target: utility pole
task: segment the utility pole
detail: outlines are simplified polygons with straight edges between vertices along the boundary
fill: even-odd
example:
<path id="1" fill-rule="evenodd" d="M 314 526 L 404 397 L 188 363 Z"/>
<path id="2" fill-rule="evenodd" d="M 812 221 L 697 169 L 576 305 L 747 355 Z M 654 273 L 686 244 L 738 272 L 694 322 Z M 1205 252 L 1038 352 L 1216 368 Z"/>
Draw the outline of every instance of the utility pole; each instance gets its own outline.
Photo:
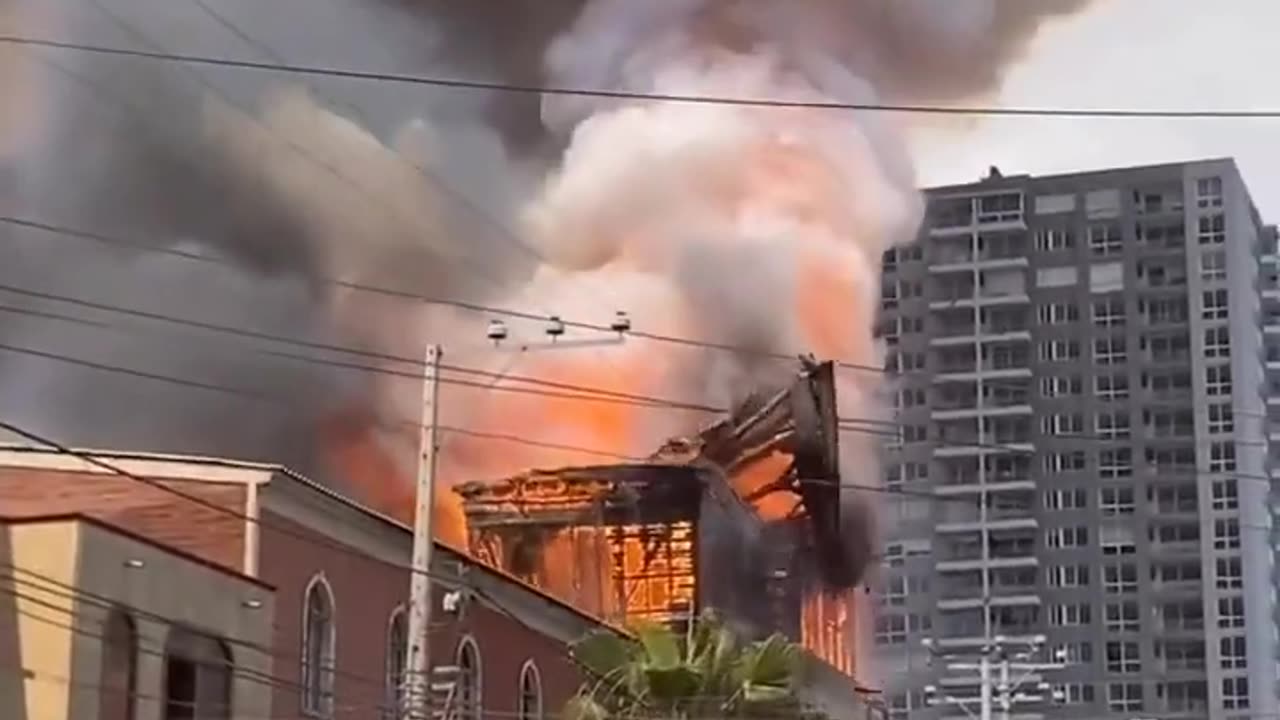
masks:
<path id="1" fill-rule="evenodd" d="M 433 344 L 426 348 L 422 393 L 422 405 L 416 479 L 416 503 L 411 567 L 412 571 L 408 625 L 408 654 L 405 671 L 407 685 L 402 711 L 404 720 L 426 720 L 429 716 L 429 674 L 428 639 L 432 606 L 431 559 L 434 546 L 433 521 L 438 442 L 439 403 L 438 399 L 439 377 L 442 348 Z"/>
<path id="2" fill-rule="evenodd" d="M 1031 639 L 1028 649 L 1019 657 L 1011 658 L 1005 649 L 1009 639 L 1003 636 L 995 636 L 982 647 L 976 663 L 950 663 L 946 666 L 949 671 L 977 671 L 979 687 L 978 708 L 976 714 L 968 705 L 973 697 L 963 698 L 938 693 L 939 688 L 932 685 L 924 687 L 930 704 L 937 705 L 947 704 L 957 706 L 975 720 L 1009 720 L 1013 703 L 1044 701 L 1044 695 L 1020 693 L 1021 686 L 1034 675 L 1047 670 L 1057 670 L 1065 667 L 1061 656 L 1048 663 L 1030 661 L 1031 657 L 1046 640 L 1042 635 Z M 1041 681 L 1036 684 L 1036 690 L 1043 692 L 1051 690 L 1047 682 Z M 993 655 L 998 666 L 998 681 L 993 684 Z M 1011 680 L 1013 671 L 1025 672 L 1016 680 Z M 994 718 L 994 710 L 999 705 L 999 719 Z M 1058 700 L 1058 693 L 1052 693 L 1051 697 Z M 933 649 L 932 643 L 927 643 L 926 647 Z"/>
<path id="3" fill-rule="evenodd" d="M 429 648 L 432 602 L 431 559 L 434 547 L 433 522 L 437 459 L 439 448 L 439 386 L 443 348 L 438 344 L 428 343 L 425 353 L 416 482 L 416 498 L 412 554 L 407 653 L 405 667 L 403 707 L 399 708 L 402 720 L 427 720 L 431 717 L 430 692 L 432 677 Z M 617 337 L 601 340 L 560 341 L 565 332 L 565 324 L 558 316 L 551 316 L 544 331 L 550 341 L 544 343 L 526 343 L 509 350 L 521 353 L 623 344 L 631 328 L 631 320 L 625 312 L 619 310 L 608 327 Z M 508 329 L 500 319 L 489 322 L 487 337 L 497 349 L 508 338 Z"/>

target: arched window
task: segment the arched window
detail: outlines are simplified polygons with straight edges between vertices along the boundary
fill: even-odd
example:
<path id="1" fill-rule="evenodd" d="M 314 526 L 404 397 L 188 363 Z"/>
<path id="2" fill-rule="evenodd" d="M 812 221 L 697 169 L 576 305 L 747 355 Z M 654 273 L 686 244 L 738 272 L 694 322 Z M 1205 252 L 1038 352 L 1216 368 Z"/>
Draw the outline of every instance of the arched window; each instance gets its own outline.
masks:
<path id="1" fill-rule="evenodd" d="M 303 610 L 302 665 L 302 711 L 310 715 L 326 717 L 332 714 L 336 635 L 334 598 L 331 588 L 322 575 L 316 575 L 309 584 L 306 591 Z"/>
<path id="2" fill-rule="evenodd" d="M 408 645 L 407 616 L 403 605 L 392 612 L 388 626 L 385 669 L 386 701 L 387 708 L 383 715 L 389 718 L 399 717 L 399 711 L 403 706 L 405 691 L 404 684 Z"/>
<path id="3" fill-rule="evenodd" d="M 456 664 L 459 669 L 455 699 L 458 716 L 461 720 L 481 720 L 483 708 L 483 676 L 481 658 L 476 642 L 470 637 L 466 637 L 459 643 L 456 654 Z"/>
<path id="4" fill-rule="evenodd" d="M 128 613 L 117 608 L 110 611 L 103 625 L 102 654 L 99 688 L 99 719 L 104 720 L 132 720 L 136 687 L 137 636 L 135 624 Z"/>
<path id="5" fill-rule="evenodd" d="M 518 720 L 543 720 L 543 706 L 542 687 L 540 673 L 536 665 L 532 660 L 527 660 L 521 670 L 519 682 Z"/>
<path id="6" fill-rule="evenodd" d="M 175 626 L 171 631 L 165 649 L 165 693 L 164 720 L 226 720 L 231 718 L 233 657 L 227 645 L 220 640 Z"/>

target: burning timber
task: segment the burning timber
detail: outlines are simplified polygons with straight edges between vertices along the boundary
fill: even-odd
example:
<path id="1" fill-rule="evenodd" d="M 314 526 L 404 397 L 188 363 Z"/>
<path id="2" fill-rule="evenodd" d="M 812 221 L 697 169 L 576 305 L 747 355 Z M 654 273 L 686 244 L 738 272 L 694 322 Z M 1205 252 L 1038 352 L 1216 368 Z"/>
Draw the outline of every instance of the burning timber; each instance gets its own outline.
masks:
<path id="1" fill-rule="evenodd" d="M 854 516 L 842 517 L 842 508 L 856 507 L 840 488 L 838 433 L 832 364 L 804 361 L 802 373 L 790 388 L 749 399 L 732 414 L 692 437 L 670 439 L 645 463 L 532 471 L 497 482 L 464 484 L 454 489 L 462 496 L 472 553 L 484 560 L 606 619 L 621 623 L 641 619 L 673 623 L 709 606 L 751 633 L 783 632 L 842 670 L 850 671 L 851 593 L 871 552 L 866 527 L 845 538 Z"/>

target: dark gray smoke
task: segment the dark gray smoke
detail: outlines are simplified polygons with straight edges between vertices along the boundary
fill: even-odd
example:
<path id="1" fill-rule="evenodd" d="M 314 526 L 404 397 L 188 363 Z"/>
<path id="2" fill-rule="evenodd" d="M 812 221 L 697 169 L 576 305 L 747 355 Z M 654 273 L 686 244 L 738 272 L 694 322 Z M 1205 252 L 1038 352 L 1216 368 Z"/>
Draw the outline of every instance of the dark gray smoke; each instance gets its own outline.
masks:
<path id="1" fill-rule="evenodd" d="M 179 247 L 220 257 L 226 265 L 203 263 L 0 224 L 0 284 L 199 319 L 312 341 L 359 345 L 360 335 L 337 337 L 330 312 L 334 287 L 320 279 L 325 275 L 412 292 L 481 302 L 529 272 L 530 260 L 502 230 L 521 194 L 501 140 L 479 120 L 494 113 L 484 95 L 406 89 L 402 86 L 308 81 L 306 87 L 335 111 L 385 137 L 411 118 L 429 118 L 440 141 L 432 168 L 462 201 L 441 208 L 435 231 L 463 238 L 447 259 L 419 239 L 422 227 L 406 227 L 394 237 L 332 237 L 316 232 L 311 217 L 272 193 L 263 178 L 244 173 L 209 137 L 205 103 L 214 98 L 223 114 L 278 141 L 302 169 L 341 186 L 350 215 L 384 213 L 379 190 L 361 179 L 338 179 L 350 171 L 306 148 L 290 151 L 287 139 L 256 124 L 270 91 L 298 79 L 63 52 L 5 48 L 0 76 L 11 90 L 22 86 L 40 132 L 18 152 L 0 153 L 0 206 L 5 214 L 167 248 Z M 229 455 L 310 465 L 316 418 L 359 397 L 368 379 L 358 373 L 291 362 L 267 354 L 268 347 L 0 292 L 0 343 L 129 369 L 268 393 L 284 401 L 268 403 L 0 350 L 0 408 L 5 416 L 75 443 Z M 193 4 L 151 0 L 42 0 L 5 8 L 7 24 L 25 9 L 27 34 L 111 46 L 414 73 L 461 74 L 466 68 L 448 64 L 437 40 L 444 28 L 419 11 L 389 5 L 285 0 L 266 13 L 258 3 L 219 0 L 208 5 L 221 19 Z M 20 314 L 22 310 L 91 317 L 115 327 L 91 326 Z M 370 249 L 357 265 L 349 259 L 363 247 Z M 395 351 L 415 352 L 411 341 Z"/>
<path id="2" fill-rule="evenodd" d="M 0 207 L 7 214 L 221 258 L 225 266 L 180 259 L 0 224 L 0 283 L 322 342 L 346 344 L 411 355 L 419 350 L 422 329 L 406 327 L 401 338 L 361 330 L 415 314 L 401 300 L 375 303 L 340 298 L 322 278 L 333 275 L 373 285 L 480 303 L 502 297 L 534 272 L 536 257 L 505 229 L 558 160 L 568 135 L 543 126 L 543 97 L 176 65 L 146 59 L 110 58 L 74 52 L 7 48 L 0 54 L 0 91 L 22 100 L 19 118 L 6 106 L 0 129 L 36 128 L 24 142 L 0 143 Z M 993 89 L 1043 18 L 1077 9 L 1083 0 L 991 0 L 959 4 L 926 0 L 0 0 L 0 22 L 31 35 L 148 51 L 187 53 L 401 73 L 490 79 L 528 85 L 637 86 L 617 53 L 640 43 L 600 42 L 601 55 L 580 45 L 594 28 L 611 33 L 665 30 L 653 15 L 714 32 L 720 45 L 749 47 L 767 33 L 804 33 L 805 44 L 848 67 L 855 68 L 886 100 L 952 99 Z M 250 399 L 0 350 L 0 416 L 77 443 L 282 461 L 312 470 L 317 419 L 372 395 L 369 376 L 340 369 L 302 364 L 269 354 L 270 347 L 0 292 L 0 343 L 139 371 L 269 393 L 278 403 Z M 350 131 L 309 132 L 306 92 L 314 102 L 350 122 Z M 361 129 L 388 146 L 400 142 L 404 158 L 387 159 L 353 134 Z M 57 312 L 92 319 L 100 325 L 65 322 L 14 311 Z M 428 176 L 403 174 L 416 156 L 427 164 Z M 348 133 L 351 146 L 333 147 L 319 139 Z M 405 131 L 406 122 L 424 118 L 429 131 Z M 616 23 L 630 11 L 650 26 Z M 547 55 L 557 38 L 570 44 Z M 261 153 L 258 169 L 245 159 Z"/>

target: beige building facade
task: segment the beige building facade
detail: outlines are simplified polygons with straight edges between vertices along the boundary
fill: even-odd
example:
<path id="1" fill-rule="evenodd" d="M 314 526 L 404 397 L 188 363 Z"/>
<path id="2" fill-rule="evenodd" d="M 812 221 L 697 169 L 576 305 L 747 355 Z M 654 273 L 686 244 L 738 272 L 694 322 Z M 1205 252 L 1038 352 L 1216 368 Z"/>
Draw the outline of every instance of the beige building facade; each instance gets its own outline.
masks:
<path id="1" fill-rule="evenodd" d="M 261 582 L 82 515 L 0 519 L 0 717 L 18 720 L 166 720 L 270 716 L 273 686 L 271 640 L 274 622 L 274 589 Z"/>

